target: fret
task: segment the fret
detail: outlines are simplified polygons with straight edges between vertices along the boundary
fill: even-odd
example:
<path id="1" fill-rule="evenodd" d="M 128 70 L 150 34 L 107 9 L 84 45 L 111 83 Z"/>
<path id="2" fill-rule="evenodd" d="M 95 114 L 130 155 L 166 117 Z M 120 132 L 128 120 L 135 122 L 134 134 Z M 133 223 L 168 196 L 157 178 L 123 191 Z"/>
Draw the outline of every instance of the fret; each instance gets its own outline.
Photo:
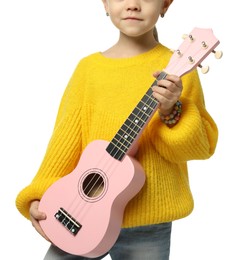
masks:
<path id="1" fill-rule="evenodd" d="M 156 102 L 151 98 L 150 99 L 147 97 L 146 96 L 147 100 L 146 102 L 141 101 L 141 103 L 145 104 L 144 105 L 142 109 L 142 111 L 148 115 L 152 114 L 151 113 L 158 104 L 159 103 L 155 103 L 155 107 L 154 105 L 153 107 L 154 103 L 152 102 Z"/>
<path id="2" fill-rule="evenodd" d="M 115 138 L 113 138 L 111 142 L 118 148 L 123 151 L 123 149 L 128 149 L 131 144 L 132 143 L 126 142 L 126 145 L 124 142 L 125 140 L 121 138 L 122 139 L 118 140 Z"/>
<path id="3" fill-rule="evenodd" d="M 153 108 L 157 107 L 159 103 L 157 99 L 153 96 L 153 92 L 151 88 L 146 92 L 145 96 L 144 94 L 145 100 L 147 97 L 147 102 L 149 103 L 151 108 Z"/>
<path id="4" fill-rule="evenodd" d="M 146 122 L 145 120 L 141 120 L 143 119 L 139 117 L 133 113 L 131 113 L 131 116 L 130 114 L 129 119 L 132 123 L 132 124 L 141 130 L 144 125 Z"/>
<path id="5" fill-rule="evenodd" d="M 145 121 L 144 121 L 140 118 L 137 116 L 135 116 L 132 112 L 127 121 L 128 122 L 130 122 L 129 126 L 128 123 L 125 122 L 126 125 L 134 131 L 138 133 L 141 129 L 141 126 L 144 125 Z"/>
<path id="6" fill-rule="evenodd" d="M 113 139 L 116 139 L 119 143 L 123 143 L 125 146 L 129 147 L 134 140 L 133 136 L 132 138 L 131 135 L 127 134 L 120 130 L 119 132 L 118 130 L 118 132 Z"/>
<path id="7" fill-rule="evenodd" d="M 120 129 L 112 140 L 111 142 L 113 143 L 114 147 L 115 148 L 120 150 L 124 152 L 126 152 L 134 140 L 137 135 L 137 133 L 128 128 L 124 125 L 123 125 L 121 129 Z M 125 131 L 122 130 L 122 128 L 125 128 Z M 110 151 L 110 154 L 112 154 L 112 151 Z M 114 150 L 113 153 L 116 153 Z"/>
<path id="8" fill-rule="evenodd" d="M 115 146 L 116 147 L 122 150 L 122 145 L 124 150 L 126 149 L 124 148 L 128 149 L 141 129 L 141 128 L 136 125 L 134 125 L 134 128 L 137 127 L 136 129 L 128 128 L 127 125 L 124 124 L 112 140 L 112 142 Z"/>
<path id="9" fill-rule="evenodd" d="M 124 147 L 120 146 L 122 147 L 115 146 L 116 150 L 115 148 L 115 153 L 120 152 L 125 153 L 126 152 L 128 148 L 126 147 Z M 114 155 L 114 154 L 113 153 L 113 155 Z"/>
<path id="10" fill-rule="evenodd" d="M 124 133 L 129 135 L 134 138 L 137 136 L 138 132 L 131 128 L 130 127 L 131 122 L 129 121 L 131 120 L 127 119 L 124 124 L 123 124 L 121 128 L 124 132 Z"/>
<path id="11" fill-rule="evenodd" d="M 150 88 L 148 89 L 146 93 L 142 98 L 126 120 L 121 127 L 114 137 L 109 145 L 107 146 L 106 151 L 113 157 L 118 160 L 122 160 L 126 153 L 147 123 L 149 119 L 158 106 L 158 102 L 156 98 L 153 97 L 153 92 L 151 87 L 157 84 L 157 80 L 159 80 L 165 78 L 167 74 L 163 72 L 159 75 L 158 79 L 154 81 Z"/>
<path id="12" fill-rule="evenodd" d="M 111 142 L 107 147 L 106 150 L 111 156 L 118 160 L 122 160 L 126 153 L 125 154 L 125 150 L 124 152 L 119 149 Z"/>
<path id="13" fill-rule="evenodd" d="M 142 112 L 148 116 L 151 114 L 152 110 L 153 109 L 149 106 L 152 105 L 147 103 L 148 100 L 146 101 L 141 100 L 136 107 L 137 108 Z"/>
<path id="14" fill-rule="evenodd" d="M 145 121 L 148 119 L 152 111 L 152 109 L 146 106 L 141 102 L 140 101 L 142 108 L 139 108 L 138 106 L 133 110 L 131 114 L 133 114 Z"/>
<path id="15" fill-rule="evenodd" d="M 145 124 L 147 120 L 149 117 L 150 116 L 143 111 L 137 109 L 139 108 L 135 108 L 131 114 L 132 115 L 134 115 L 134 117 L 141 120 L 143 124 Z"/>
<path id="16" fill-rule="evenodd" d="M 141 101 L 145 103 L 145 105 L 150 107 L 151 109 L 156 107 L 158 105 L 158 101 L 152 96 L 152 90 L 150 94 L 149 90 L 144 96 Z"/>

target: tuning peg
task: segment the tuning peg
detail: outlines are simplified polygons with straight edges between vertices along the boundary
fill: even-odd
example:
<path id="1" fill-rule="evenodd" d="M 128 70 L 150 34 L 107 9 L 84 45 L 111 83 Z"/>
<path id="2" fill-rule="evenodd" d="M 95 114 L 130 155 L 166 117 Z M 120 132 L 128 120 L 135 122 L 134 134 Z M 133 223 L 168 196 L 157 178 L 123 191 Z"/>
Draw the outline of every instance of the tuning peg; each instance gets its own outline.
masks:
<path id="1" fill-rule="evenodd" d="M 193 64 L 195 61 L 192 56 L 189 56 L 188 59 L 191 64 Z"/>
<path id="2" fill-rule="evenodd" d="M 204 67 L 200 64 L 199 63 L 198 67 L 201 68 L 201 72 L 204 74 L 208 73 L 209 69 L 209 66 L 204 66 Z"/>
<path id="3" fill-rule="evenodd" d="M 175 51 L 178 56 L 181 57 L 183 55 L 182 52 L 178 49 Z"/>
<path id="4" fill-rule="evenodd" d="M 180 57 L 184 54 L 178 49 L 176 50 L 174 49 L 170 49 L 170 50 L 172 53 L 176 53 L 178 56 L 179 57 Z"/>
<path id="5" fill-rule="evenodd" d="M 214 53 L 216 59 L 220 59 L 223 55 L 223 52 L 221 51 L 217 51 L 213 50 L 212 52 Z"/>
<path id="6" fill-rule="evenodd" d="M 191 42 L 192 41 L 194 40 L 194 39 L 192 35 L 190 34 L 191 35 L 183 34 L 182 37 L 184 39 L 189 38 Z"/>
<path id="7" fill-rule="evenodd" d="M 183 34 L 182 37 L 182 39 L 186 39 L 188 36 L 187 34 Z"/>
<path id="8" fill-rule="evenodd" d="M 204 41 L 202 41 L 202 47 L 205 49 L 209 48 L 208 47 L 207 43 Z"/>

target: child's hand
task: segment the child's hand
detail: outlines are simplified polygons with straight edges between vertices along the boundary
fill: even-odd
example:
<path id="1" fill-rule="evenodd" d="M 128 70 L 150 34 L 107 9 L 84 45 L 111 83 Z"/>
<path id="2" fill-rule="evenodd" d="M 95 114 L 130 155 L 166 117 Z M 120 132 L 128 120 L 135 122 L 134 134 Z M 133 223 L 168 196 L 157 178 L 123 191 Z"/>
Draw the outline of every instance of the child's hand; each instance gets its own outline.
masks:
<path id="1" fill-rule="evenodd" d="M 175 104 L 180 98 L 182 91 L 183 88 L 181 79 L 177 76 L 173 75 L 167 75 L 165 79 L 159 80 L 156 85 L 152 87 L 153 92 L 153 96 L 159 101 L 159 105 L 160 113 L 164 115 L 167 115 L 171 113 L 173 108 Z M 159 76 L 160 72 L 159 70 L 152 75 L 156 78 Z"/>
<path id="2" fill-rule="evenodd" d="M 39 234 L 47 240 L 50 241 L 48 237 L 46 236 L 41 227 L 39 223 L 39 220 L 43 220 L 47 218 L 46 217 L 45 213 L 41 212 L 38 210 L 39 202 L 38 200 L 34 200 L 36 201 L 32 201 L 30 207 L 30 219 L 32 223 L 33 226 Z"/>

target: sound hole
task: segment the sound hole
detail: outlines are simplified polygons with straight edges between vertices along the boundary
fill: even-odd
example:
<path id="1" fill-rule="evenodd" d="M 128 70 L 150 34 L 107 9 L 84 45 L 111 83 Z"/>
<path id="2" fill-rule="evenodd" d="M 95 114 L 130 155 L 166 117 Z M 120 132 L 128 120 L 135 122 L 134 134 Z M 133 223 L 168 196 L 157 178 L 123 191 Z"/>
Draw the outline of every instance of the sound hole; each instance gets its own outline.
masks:
<path id="1" fill-rule="evenodd" d="M 101 193 L 103 191 L 104 185 L 104 180 L 100 174 L 94 173 L 90 173 L 92 174 L 86 175 L 88 176 L 84 179 L 82 187 L 83 187 L 83 191 L 86 196 L 92 198 L 98 197 Z"/>

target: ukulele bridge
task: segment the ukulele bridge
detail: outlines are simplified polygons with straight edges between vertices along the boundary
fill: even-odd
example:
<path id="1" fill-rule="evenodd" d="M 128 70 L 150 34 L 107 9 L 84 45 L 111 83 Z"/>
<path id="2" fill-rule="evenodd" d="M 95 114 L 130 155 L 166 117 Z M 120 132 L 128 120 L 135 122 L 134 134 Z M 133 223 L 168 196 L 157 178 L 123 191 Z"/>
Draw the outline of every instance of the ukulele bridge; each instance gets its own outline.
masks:
<path id="1" fill-rule="evenodd" d="M 73 218 L 67 211 L 62 208 L 61 207 L 55 215 L 54 215 L 57 220 L 68 230 L 69 230 L 72 235 L 77 235 L 78 231 L 81 229 L 82 225 Z"/>

